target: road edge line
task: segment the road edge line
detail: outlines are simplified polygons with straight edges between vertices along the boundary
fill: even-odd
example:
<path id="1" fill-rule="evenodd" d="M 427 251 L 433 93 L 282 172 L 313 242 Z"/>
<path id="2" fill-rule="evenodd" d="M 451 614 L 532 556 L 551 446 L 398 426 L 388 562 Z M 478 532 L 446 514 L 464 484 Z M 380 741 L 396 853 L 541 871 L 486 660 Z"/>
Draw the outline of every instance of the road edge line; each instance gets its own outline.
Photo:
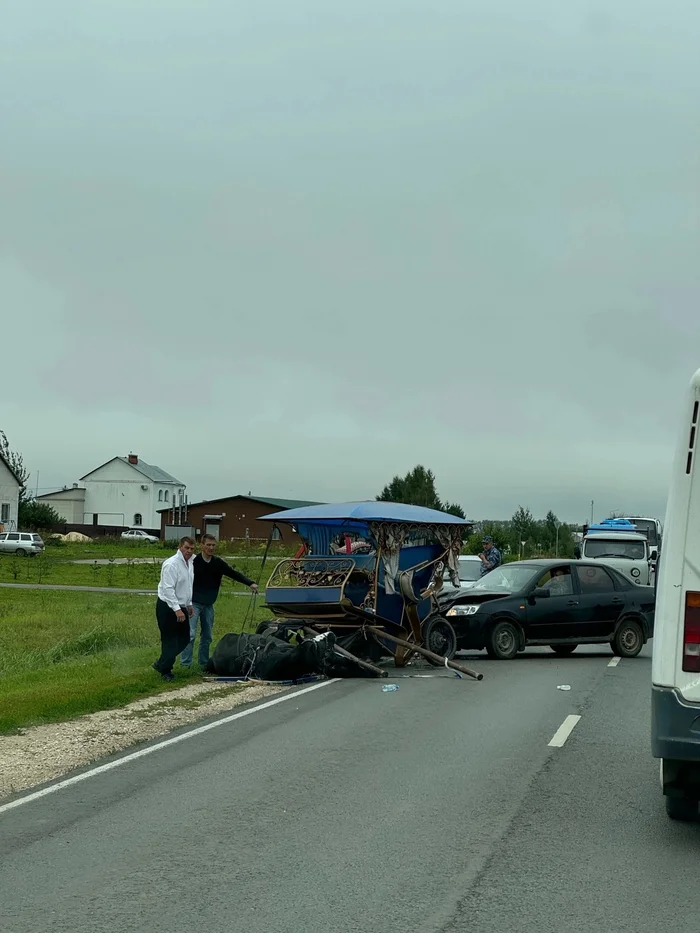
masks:
<path id="1" fill-rule="evenodd" d="M 168 747 L 255 713 L 272 707 L 289 700 L 338 682 L 342 678 L 332 678 L 283 695 L 206 724 L 148 746 L 96 767 L 4 804 L 0 804 L 0 815 L 20 806 L 34 801 L 86 780 L 91 777 L 104 773 Z"/>

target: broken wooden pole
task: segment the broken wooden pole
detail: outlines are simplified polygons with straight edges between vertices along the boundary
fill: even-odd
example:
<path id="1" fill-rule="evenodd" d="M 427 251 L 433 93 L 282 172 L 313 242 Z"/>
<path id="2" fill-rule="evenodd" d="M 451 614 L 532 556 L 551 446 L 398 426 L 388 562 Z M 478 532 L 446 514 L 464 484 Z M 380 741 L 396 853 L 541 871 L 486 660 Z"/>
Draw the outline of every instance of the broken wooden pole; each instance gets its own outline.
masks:
<path id="1" fill-rule="evenodd" d="M 369 625 L 365 625 L 366 630 L 371 632 L 378 640 L 385 639 L 419 654 L 435 662 L 443 664 L 448 667 L 473 678 L 480 682 L 483 678 L 483 674 L 474 671 L 459 663 L 445 658 L 423 647 L 407 641 L 390 634 L 384 630 L 375 626 Z"/>

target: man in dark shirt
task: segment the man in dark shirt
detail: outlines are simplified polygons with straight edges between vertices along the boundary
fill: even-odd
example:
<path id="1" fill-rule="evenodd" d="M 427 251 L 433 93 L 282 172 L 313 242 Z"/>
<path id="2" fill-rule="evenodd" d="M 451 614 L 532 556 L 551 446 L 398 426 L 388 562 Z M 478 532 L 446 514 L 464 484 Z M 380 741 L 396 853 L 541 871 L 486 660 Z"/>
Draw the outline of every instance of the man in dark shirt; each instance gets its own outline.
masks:
<path id="1" fill-rule="evenodd" d="M 193 614 L 190 619 L 190 641 L 181 655 L 181 664 L 189 667 L 192 663 L 198 622 L 201 621 L 201 632 L 198 659 L 200 667 L 204 668 L 209 660 L 209 651 L 212 639 L 214 619 L 214 604 L 218 596 L 223 576 L 248 585 L 255 594 L 258 590 L 258 584 L 237 571 L 222 559 L 214 555 L 218 541 L 212 535 L 204 534 L 201 540 L 202 552 L 194 558 Z"/>

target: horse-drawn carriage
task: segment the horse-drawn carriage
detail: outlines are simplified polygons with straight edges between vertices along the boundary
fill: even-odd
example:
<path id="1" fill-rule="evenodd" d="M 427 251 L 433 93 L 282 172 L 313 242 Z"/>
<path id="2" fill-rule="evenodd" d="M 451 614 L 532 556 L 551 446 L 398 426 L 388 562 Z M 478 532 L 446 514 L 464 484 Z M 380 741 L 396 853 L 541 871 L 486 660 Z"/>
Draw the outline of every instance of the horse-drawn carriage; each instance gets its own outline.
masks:
<path id="1" fill-rule="evenodd" d="M 450 514 L 415 506 L 373 501 L 303 507 L 263 516 L 263 520 L 293 527 L 304 544 L 295 557 L 280 561 L 275 568 L 266 587 L 266 605 L 276 617 L 277 629 L 301 629 L 311 632 L 333 631 L 339 646 L 373 663 L 390 654 L 400 668 L 417 652 L 425 656 L 432 664 L 447 665 L 482 678 L 452 662 L 458 642 L 450 621 L 437 613 L 437 598 L 446 575 L 459 587 L 458 556 L 471 523 Z"/>

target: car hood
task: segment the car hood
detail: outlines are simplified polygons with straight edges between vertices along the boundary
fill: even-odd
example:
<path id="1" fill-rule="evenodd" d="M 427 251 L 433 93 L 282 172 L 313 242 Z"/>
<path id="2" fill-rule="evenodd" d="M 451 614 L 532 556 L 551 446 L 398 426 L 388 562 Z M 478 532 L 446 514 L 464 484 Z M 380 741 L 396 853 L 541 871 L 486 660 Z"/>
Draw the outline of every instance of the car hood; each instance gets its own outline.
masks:
<path id="1" fill-rule="evenodd" d="M 479 590 L 475 592 L 473 588 L 464 590 L 457 590 L 446 593 L 438 598 L 440 609 L 449 608 L 453 605 L 458 604 L 471 604 L 482 603 L 498 599 L 508 598 L 516 594 L 491 591 Z"/>

